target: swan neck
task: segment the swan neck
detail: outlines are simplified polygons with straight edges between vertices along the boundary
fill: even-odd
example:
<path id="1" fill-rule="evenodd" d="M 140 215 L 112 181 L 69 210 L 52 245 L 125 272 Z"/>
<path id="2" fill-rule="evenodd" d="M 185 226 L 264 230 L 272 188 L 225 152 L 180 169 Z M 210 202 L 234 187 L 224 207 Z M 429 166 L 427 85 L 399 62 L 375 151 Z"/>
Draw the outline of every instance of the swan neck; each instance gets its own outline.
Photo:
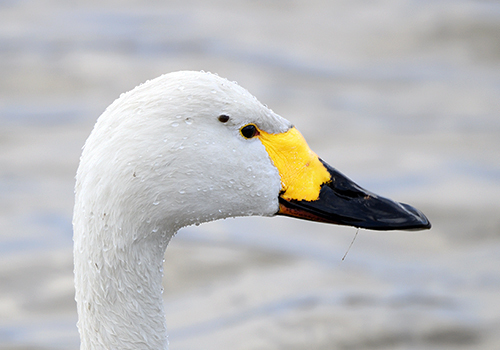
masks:
<path id="1" fill-rule="evenodd" d="M 75 225 L 74 246 L 76 298 L 79 318 L 78 325 L 81 338 L 81 350 L 108 349 L 168 349 L 168 344 L 162 295 L 163 257 L 171 234 L 148 231 L 146 236 L 134 235 L 127 241 L 121 238 L 126 237 L 120 229 L 107 227 L 98 229 L 87 225 L 87 230 L 78 230 L 79 225 Z"/>

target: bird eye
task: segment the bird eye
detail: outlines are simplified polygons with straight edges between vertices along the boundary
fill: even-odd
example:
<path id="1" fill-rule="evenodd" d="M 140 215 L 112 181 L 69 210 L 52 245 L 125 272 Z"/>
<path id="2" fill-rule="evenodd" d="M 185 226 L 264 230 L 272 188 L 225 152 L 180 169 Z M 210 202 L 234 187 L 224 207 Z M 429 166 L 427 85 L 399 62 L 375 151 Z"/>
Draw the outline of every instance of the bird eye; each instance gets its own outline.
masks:
<path id="1" fill-rule="evenodd" d="M 226 123 L 230 118 L 229 116 L 225 115 L 220 115 L 218 118 L 219 121 L 223 123 Z"/>
<path id="2" fill-rule="evenodd" d="M 254 124 L 250 124 L 241 128 L 240 131 L 243 136 L 244 137 L 248 139 L 252 138 L 258 134 L 258 130 L 256 126 Z"/>

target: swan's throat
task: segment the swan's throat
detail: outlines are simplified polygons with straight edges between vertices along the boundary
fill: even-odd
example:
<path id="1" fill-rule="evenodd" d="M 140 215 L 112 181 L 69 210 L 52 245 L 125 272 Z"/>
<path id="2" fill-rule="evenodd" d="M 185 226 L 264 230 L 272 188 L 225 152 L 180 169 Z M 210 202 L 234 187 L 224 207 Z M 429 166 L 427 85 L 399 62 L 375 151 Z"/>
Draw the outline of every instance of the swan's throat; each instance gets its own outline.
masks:
<path id="1" fill-rule="evenodd" d="M 75 247 L 74 251 L 76 296 L 79 318 L 78 326 L 81 336 L 81 349 L 167 349 L 167 337 L 162 295 L 163 257 L 170 234 L 154 232 L 144 236 L 133 234 L 129 241 L 120 241 L 116 237 L 123 237 L 117 229 L 107 227 L 99 230 L 95 227 L 87 227 L 87 231 L 75 232 Z"/>

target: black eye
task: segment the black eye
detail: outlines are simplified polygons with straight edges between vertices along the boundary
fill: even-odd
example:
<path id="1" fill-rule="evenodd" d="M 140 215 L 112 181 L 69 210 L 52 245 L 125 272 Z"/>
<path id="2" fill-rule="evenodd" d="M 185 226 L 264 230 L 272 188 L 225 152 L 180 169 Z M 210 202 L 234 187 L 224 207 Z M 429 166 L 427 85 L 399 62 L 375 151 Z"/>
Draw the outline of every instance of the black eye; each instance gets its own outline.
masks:
<path id="1" fill-rule="evenodd" d="M 258 130 L 256 126 L 252 124 L 250 124 L 243 127 L 242 127 L 240 131 L 243 136 L 248 139 L 251 138 L 252 138 L 258 134 Z"/>
<path id="2" fill-rule="evenodd" d="M 223 123 L 226 123 L 230 118 L 229 116 L 225 115 L 220 115 L 218 118 L 219 121 Z"/>

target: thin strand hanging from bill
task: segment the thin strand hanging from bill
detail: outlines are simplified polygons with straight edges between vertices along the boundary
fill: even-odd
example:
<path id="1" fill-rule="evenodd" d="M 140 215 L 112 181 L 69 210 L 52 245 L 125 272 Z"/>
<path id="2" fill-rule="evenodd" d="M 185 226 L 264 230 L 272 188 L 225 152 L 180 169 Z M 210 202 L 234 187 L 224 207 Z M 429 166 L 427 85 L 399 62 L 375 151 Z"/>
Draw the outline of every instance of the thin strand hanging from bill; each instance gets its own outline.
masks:
<path id="1" fill-rule="evenodd" d="M 346 252 L 342 258 L 342 261 L 344 261 L 354 242 L 358 234 L 359 230 L 359 229 L 358 227 L 354 237 L 353 238 L 353 239 L 350 244 Z"/>

